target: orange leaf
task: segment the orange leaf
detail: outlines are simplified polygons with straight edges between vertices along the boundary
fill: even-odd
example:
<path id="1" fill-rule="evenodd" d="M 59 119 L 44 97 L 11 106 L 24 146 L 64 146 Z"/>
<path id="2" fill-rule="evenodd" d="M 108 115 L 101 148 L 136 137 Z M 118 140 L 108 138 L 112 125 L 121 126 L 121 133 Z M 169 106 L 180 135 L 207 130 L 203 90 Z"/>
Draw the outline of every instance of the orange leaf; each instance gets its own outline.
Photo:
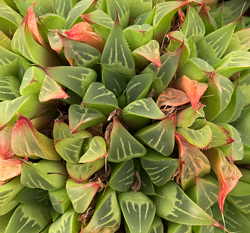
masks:
<path id="1" fill-rule="evenodd" d="M 182 77 L 178 79 L 176 86 L 179 89 L 185 92 L 189 98 L 191 102 L 192 107 L 196 110 L 199 109 L 200 105 L 199 100 L 200 102 L 200 99 L 208 88 L 208 85 L 205 83 L 199 83 L 198 81 L 189 79 L 187 76 L 182 76 Z"/>
<path id="2" fill-rule="evenodd" d="M 0 159 L 0 182 L 4 182 L 17 176 L 21 174 L 21 169 L 22 161 L 21 161 L 17 159 L 10 159 L 4 160 Z"/>
<path id="3" fill-rule="evenodd" d="M 224 209 L 224 203 L 227 196 L 234 188 L 237 184 L 242 175 L 240 171 L 236 165 L 231 161 L 228 161 L 227 159 L 220 150 L 216 149 L 213 149 L 206 152 L 206 153 L 211 164 L 212 168 L 216 175 L 218 179 L 220 188 L 218 196 L 218 201 L 219 207 L 222 213 L 223 213 Z"/>
<path id="4" fill-rule="evenodd" d="M 23 22 L 26 27 L 27 28 L 29 32 L 31 32 L 34 38 L 39 44 L 44 45 L 45 43 L 38 29 L 37 23 L 37 19 L 34 11 L 33 6 L 32 6 L 28 8 L 26 15 L 24 18 Z"/>
<path id="5" fill-rule="evenodd" d="M 67 38 L 70 39 L 75 40 L 86 43 L 100 50 L 102 50 L 104 45 L 104 41 L 103 40 L 98 34 L 94 32 L 92 27 L 89 23 L 85 22 L 81 22 L 76 24 L 70 29 L 64 32 Z"/>
<path id="6" fill-rule="evenodd" d="M 190 101 L 187 95 L 183 91 L 176 89 L 172 88 L 168 88 L 161 94 L 160 95 L 157 100 L 157 104 L 159 107 L 168 106 L 172 106 L 176 107 L 179 106 L 184 105 L 190 102 Z"/>

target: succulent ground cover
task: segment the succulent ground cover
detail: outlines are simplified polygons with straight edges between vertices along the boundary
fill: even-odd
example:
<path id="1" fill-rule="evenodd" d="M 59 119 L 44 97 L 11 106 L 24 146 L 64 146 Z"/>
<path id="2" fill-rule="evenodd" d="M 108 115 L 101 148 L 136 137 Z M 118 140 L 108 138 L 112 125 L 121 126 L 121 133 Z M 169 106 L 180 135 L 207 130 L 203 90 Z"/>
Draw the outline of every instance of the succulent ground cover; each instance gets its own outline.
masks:
<path id="1" fill-rule="evenodd" d="M 222 2 L 214 0 L 155 1 L 150 0 L 0 0 L 0 233 L 222 233 L 248 233 L 250 228 L 250 33 L 249 1 L 244 0 L 233 0 Z"/>

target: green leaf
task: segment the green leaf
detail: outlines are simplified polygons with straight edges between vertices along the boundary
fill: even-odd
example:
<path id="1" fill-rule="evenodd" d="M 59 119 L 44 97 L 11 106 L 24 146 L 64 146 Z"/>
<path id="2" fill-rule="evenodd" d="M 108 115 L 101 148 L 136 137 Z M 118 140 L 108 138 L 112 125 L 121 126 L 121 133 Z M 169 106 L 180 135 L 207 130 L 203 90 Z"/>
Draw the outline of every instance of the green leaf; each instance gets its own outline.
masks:
<path id="1" fill-rule="evenodd" d="M 66 23 L 66 28 L 70 28 L 76 23 L 78 18 L 79 18 L 81 14 L 83 14 L 90 9 L 95 5 L 95 1 L 93 0 L 82 0 L 75 4 L 73 8 L 71 8 L 67 16 Z"/>
<path id="2" fill-rule="evenodd" d="M 216 72 L 217 72 L 220 74 L 226 76 L 224 77 L 229 77 L 238 72 L 241 71 L 249 69 L 250 65 L 250 52 L 247 52 L 239 50 L 238 51 L 234 51 L 226 55 L 222 60 L 217 66 Z"/>
<path id="3" fill-rule="evenodd" d="M 234 87 L 232 82 L 228 79 L 222 76 L 217 76 L 210 78 L 208 82 L 208 88 L 205 94 L 202 102 L 206 105 L 204 109 L 206 117 L 209 121 L 216 119 L 217 116 L 223 111 L 224 111 L 229 104 L 233 93 Z"/>
<path id="4" fill-rule="evenodd" d="M 121 193 L 119 196 L 119 201 L 123 215 L 130 231 L 132 233 L 149 233 L 152 224 L 155 216 L 155 207 L 153 202 L 144 194 L 140 192 L 129 192 L 125 193 Z"/>
<path id="5" fill-rule="evenodd" d="M 85 164 L 67 163 L 66 165 L 67 171 L 70 177 L 71 178 L 80 182 L 88 180 L 94 173 L 101 169 L 104 165 L 104 159 L 100 159 L 93 162 L 83 163 Z"/>
<path id="6" fill-rule="evenodd" d="M 196 147 L 188 143 L 182 135 L 176 134 L 176 139 L 178 143 L 179 156 L 180 164 L 183 164 L 180 168 L 179 177 L 182 188 L 185 189 L 190 186 L 194 184 L 195 184 L 197 177 L 201 177 L 209 173 L 210 171 L 210 165 L 208 160 L 204 154 Z"/>
<path id="7" fill-rule="evenodd" d="M 5 32 L 4 34 L 0 29 L 0 46 L 4 47 L 6 49 L 10 50 L 11 48 L 11 42 L 10 38 L 6 35 L 5 36 Z"/>
<path id="8" fill-rule="evenodd" d="M 185 128 L 180 128 L 176 131 L 180 134 L 191 144 L 199 148 L 204 148 L 211 142 L 212 138 L 212 131 L 208 125 L 205 126 L 199 129 L 193 130 L 195 129 Z"/>
<path id="9" fill-rule="evenodd" d="M 192 7 L 188 7 L 188 8 L 185 20 L 181 27 L 181 29 L 184 34 L 187 38 L 191 38 L 198 39 L 204 36 L 205 34 L 205 26 L 201 18 L 198 13 L 196 8 Z"/>
<path id="10" fill-rule="evenodd" d="M 67 195 L 67 193 L 65 189 L 58 189 L 60 190 L 50 191 L 49 192 L 49 197 L 52 205 L 54 209 L 54 210 L 61 214 L 65 213 L 67 209 L 68 209 L 70 205 L 70 201 Z"/>
<path id="11" fill-rule="evenodd" d="M 191 57 L 180 69 L 180 73 L 181 75 L 185 75 L 191 79 L 199 81 L 206 81 L 208 77 L 208 74 L 214 71 L 214 68 L 206 62 L 206 61 L 196 57 Z"/>
<path id="12" fill-rule="evenodd" d="M 53 2 L 53 9 L 55 13 L 61 16 L 66 18 L 68 14 L 73 6 L 73 4 L 76 2 L 73 0 L 56 0 L 54 1 Z"/>
<path id="13" fill-rule="evenodd" d="M 9 221 L 13 213 L 14 212 L 8 212 L 10 213 L 0 216 L 0 223 L 1 221 L 0 229 L 0 233 L 4 233 L 8 224 Z"/>
<path id="14" fill-rule="evenodd" d="M 151 226 L 151 229 L 149 233 L 164 233 L 164 226 L 162 221 L 159 217 L 155 216 L 154 220 Z"/>
<path id="15" fill-rule="evenodd" d="M 24 157 L 37 158 L 37 157 L 46 159 L 51 160 L 58 160 L 60 159 L 54 148 L 53 142 L 51 139 L 37 131 L 32 124 L 31 121 L 24 117 L 20 117 L 18 121 L 16 123 L 12 131 L 11 140 L 11 145 L 13 152 L 17 155 L 21 157 Z"/>
<path id="16" fill-rule="evenodd" d="M 100 62 L 100 57 L 101 55 L 99 51 L 95 48 L 85 43 L 78 42 L 73 40 L 63 39 L 64 53 L 65 56 L 70 65 L 75 66 L 80 66 L 87 67 L 91 68 Z"/>
<path id="17" fill-rule="evenodd" d="M 178 185 L 173 182 L 169 182 L 169 183 L 162 187 L 158 188 L 157 192 L 158 194 L 155 199 L 156 210 L 156 214 L 161 217 L 169 221 L 181 224 L 190 225 L 211 225 L 215 223 L 212 217 L 211 217 L 188 197 Z"/>
<path id="18" fill-rule="evenodd" d="M 1 76 L 0 79 L 0 101 L 8 100 L 12 100 L 20 96 L 19 92 L 19 88 L 20 84 L 18 79 L 16 77 L 12 76 Z"/>
<path id="19" fill-rule="evenodd" d="M 192 228 L 191 226 L 179 224 L 171 222 L 168 222 L 168 229 L 167 233 L 192 233 Z"/>
<path id="20" fill-rule="evenodd" d="M 140 177 L 144 177 L 143 178 L 141 181 L 141 187 L 140 191 L 147 195 L 156 195 L 155 188 L 148 175 L 143 169 L 140 169 L 140 173 L 139 171 Z"/>
<path id="21" fill-rule="evenodd" d="M 123 27 L 125 27 L 127 26 L 129 21 L 130 11 L 127 1 L 119 0 L 108 0 L 110 1 L 106 1 L 106 4 L 107 12 L 111 17 L 114 21 L 119 20 L 119 24 Z"/>
<path id="22" fill-rule="evenodd" d="M 167 158 L 160 154 L 156 152 L 152 151 L 148 151 L 148 152 L 144 157 L 140 159 L 143 169 L 146 171 L 150 178 L 153 184 L 157 186 L 161 186 L 164 185 L 173 178 L 175 174 L 179 164 L 177 159 Z"/>
<path id="23" fill-rule="evenodd" d="M 233 159 L 234 161 L 241 160 L 244 158 L 243 144 L 239 133 L 234 127 L 228 124 L 220 124 L 220 126 L 221 126 L 228 131 L 230 136 L 233 140 L 233 142 L 227 145 L 225 145 L 219 148 L 223 151 L 224 155 L 228 157 Z"/>
<path id="24" fill-rule="evenodd" d="M 194 233 L 215 233 L 215 230 L 218 230 L 213 226 L 193 226 L 192 229 Z M 213 215 L 211 208 L 206 211 L 210 216 L 214 216 Z"/>
<path id="25" fill-rule="evenodd" d="M 108 68 L 122 75 L 123 76 L 119 78 L 123 78 L 127 79 L 131 77 L 130 76 L 135 74 L 135 65 L 133 57 L 126 40 L 124 37 L 121 27 L 119 24 L 115 24 L 108 38 L 103 51 L 101 59 L 101 63 L 103 68 Z"/>
<path id="26" fill-rule="evenodd" d="M 57 220 L 50 225 L 48 233 L 78 233 L 80 229 L 80 223 L 78 220 L 78 215 L 71 209 L 69 210 L 58 218 Z"/>
<path id="27" fill-rule="evenodd" d="M 66 99 L 69 97 L 68 95 L 62 88 L 58 83 L 48 76 L 46 75 L 42 83 L 42 84 L 39 95 L 39 101 L 42 102 L 47 102 L 53 100 L 62 99 Z"/>
<path id="28" fill-rule="evenodd" d="M 36 233 L 42 231 L 49 223 L 49 216 L 47 213 L 47 209 L 41 206 L 40 206 L 33 203 L 31 204 L 23 204 L 19 205 L 13 214 L 9 222 L 5 232 L 8 233 L 18 232 L 23 233 L 28 233 L 26 232 L 32 233 Z"/>
<path id="29" fill-rule="evenodd" d="M 127 87 L 125 91 L 126 93 L 127 102 L 130 103 L 136 100 L 141 99 L 147 97 L 147 96 L 149 92 L 154 78 L 154 74 L 152 73 L 146 73 L 144 74 L 137 75 L 133 77 L 132 77 L 128 84 L 127 83 Z"/>
<path id="30" fill-rule="evenodd" d="M 175 133 L 175 125 L 172 119 L 166 119 L 159 122 L 157 122 L 144 128 L 140 130 L 136 133 L 136 137 L 144 143 L 144 144 L 158 152 L 166 156 L 169 156 L 173 151 L 175 143 L 174 137 Z"/>
<path id="31" fill-rule="evenodd" d="M 86 163 L 95 161 L 103 158 L 107 156 L 107 152 L 106 143 L 103 137 L 99 136 L 94 136 L 90 141 L 87 149 L 84 154 L 80 157 L 79 162 L 80 163 Z"/>
<path id="32" fill-rule="evenodd" d="M 83 232 L 85 233 L 102 232 L 108 231 L 110 233 L 115 233 L 120 227 L 121 219 L 121 215 L 119 205 L 117 200 L 116 193 L 110 189 L 109 189 L 105 191 L 104 195 L 100 196 L 96 206 L 94 214 L 90 220 L 90 221 L 87 226 L 83 228 Z"/>
<path id="33" fill-rule="evenodd" d="M 68 125 L 62 121 L 60 120 L 55 120 L 53 127 L 53 138 L 56 143 L 58 141 L 65 138 L 72 137 L 72 133 L 71 133 Z M 87 134 L 88 134 L 85 130 L 84 132 Z M 89 136 L 91 136 L 90 134 Z"/>
<path id="34" fill-rule="evenodd" d="M 0 216 L 7 214 L 9 212 L 18 205 L 18 203 L 15 199 L 16 195 L 23 189 L 23 187 L 20 183 L 20 179 L 19 178 L 15 178 L 13 179 L 7 183 L 0 186 Z"/>
<path id="35" fill-rule="evenodd" d="M 20 88 L 20 94 L 23 95 L 37 94 L 39 93 L 44 79 L 46 74 L 45 73 L 43 70 L 35 66 L 32 66 L 26 70 L 23 77 Z"/>
<path id="36" fill-rule="evenodd" d="M 68 115 L 69 119 L 69 127 L 71 131 L 71 132 L 75 132 L 81 130 L 94 126 L 95 126 L 105 121 L 106 118 L 104 114 L 103 114 L 99 111 L 93 108 L 91 108 L 83 107 L 79 105 L 74 104 L 69 107 L 69 111 Z"/>
<path id="37" fill-rule="evenodd" d="M 39 188 L 45 190 L 54 190 L 59 189 L 64 187 L 65 185 L 66 176 L 64 167 L 61 163 L 53 161 L 42 160 L 36 163 L 27 162 L 23 164 L 22 168 L 21 177 L 21 184 L 27 187 L 32 188 Z"/>
<path id="38" fill-rule="evenodd" d="M 153 34 L 154 30 L 152 26 L 148 24 L 136 25 L 137 24 L 133 25 L 132 25 L 124 29 L 124 35 L 129 45 L 129 47 L 133 50 L 137 48 L 142 46 L 147 43 L 151 40 L 153 39 Z"/>
<path id="39" fill-rule="evenodd" d="M 105 86 L 101 83 L 100 83 L 95 82 L 90 85 L 83 98 L 83 105 L 86 106 L 90 108 L 94 108 L 102 112 L 106 115 L 107 115 L 114 110 L 118 108 L 118 103 L 116 97 L 112 92 L 105 88 Z"/>
<path id="40" fill-rule="evenodd" d="M 198 205 L 204 210 L 207 210 L 214 205 L 217 200 L 218 190 L 218 184 L 216 180 L 212 177 L 211 176 L 207 176 L 203 178 L 197 178 L 195 185 L 191 187 L 185 191 L 188 196 Z"/>
<path id="41" fill-rule="evenodd" d="M 149 98 L 145 98 L 137 100 L 136 100 L 129 104 L 124 108 L 122 113 L 122 117 L 126 124 L 133 128 L 137 129 L 142 127 L 152 119 L 154 120 L 158 120 L 162 119 L 166 116 L 165 115 L 160 109 L 151 97 L 147 97 Z"/>
<path id="42" fill-rule="evenodd" d="M 155 12 L 155 16 L 153 21 L 153 25 L 155 30 L 155 36 L 157 39 L 161 39 L 170 29 L 172 20 L 175 14 L 177 13 L 178 9 L 182 7 L 183 3 L 178 1 L 168 1 L 166 2 L 158 3 L 156 6 Z"/>
<path id="43" fill-rule="evenodd" d="M 111 162 L 116 162 L 114 163 L 125 161 L 130 159 L 144 156 L 146 154 L 146 150 L 143 145 L 132 136 L 118 120 L 114 120 L 111 135 L 111 139 L 110 146 L 108 154 L 108 160 Z"/>
<path id="44" fill-rule="evenodd" d="M 203 107 L 197 110 L 196 110 L 191 107 L 189 107 L 177 113 L 176 124 L 177 127 L 187 128 L 192 126 L 196 119 L 200 118 L 204 118 L 205 116 L 205 114 L 203 110 Z"/>
<path id="45" fill-rule="evenodd" d="M 75 212 L 79 213 L 83 213 L 87 210 L 100 187 L 100 184 L 96 183 L 98 182 L 84 183 L 77 183 L 74 181 L 70 179 L 69 178 L 66 184 L 66 188 L 68 196 L 72 204 L 75 211 Z"/>
<path id="46" fill-rule="evenodd" d="M 133 160 L 132 159 L 127 161 L 126 161 L 115 166 L 113 171 L 112 172 L 109 182 L 109 186 L 114 190 L 120 192 L 128 192 L 131 188 L 131 187 L 134 182 L 135 168 Z"/>
<path id="47" fill-rule="evenodd" d="M 61 66 L 56 66 L 58 67 L 51 67 L 46 69 L 47 72 L 50 77 L 60 84 L 76 93 L 77 94 L 82 97 L 85 93 L 90 84 L 96 80 L 96 72 L 93 70 L 88 68 L 82 67 Z"/>
<path id="48" fill-rule="evenodd" d="M 4 32 L 6 34 L 10 36 L 12 36 L 15 31 L 19 25 L 20 23 L 21 25 L 22 18 L 17 12 L 7 5 L 3 3 L 0 3 L 0 30 Z"/>

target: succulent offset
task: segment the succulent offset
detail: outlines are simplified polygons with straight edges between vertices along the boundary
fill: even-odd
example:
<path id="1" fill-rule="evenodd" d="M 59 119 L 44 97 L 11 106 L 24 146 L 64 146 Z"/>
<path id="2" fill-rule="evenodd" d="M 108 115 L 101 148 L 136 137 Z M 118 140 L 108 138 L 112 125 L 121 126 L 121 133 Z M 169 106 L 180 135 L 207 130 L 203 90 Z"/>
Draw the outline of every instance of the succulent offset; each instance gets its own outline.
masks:
<path id="1" fill-rule="evenodd" d="M 70 0 L 0 0 L 0 233 L 214 233 L 227 232 L 248 233 L 250 228 L 250 31 L 249 0 L 231 0 L 223 2 L 215 0 Z"/>

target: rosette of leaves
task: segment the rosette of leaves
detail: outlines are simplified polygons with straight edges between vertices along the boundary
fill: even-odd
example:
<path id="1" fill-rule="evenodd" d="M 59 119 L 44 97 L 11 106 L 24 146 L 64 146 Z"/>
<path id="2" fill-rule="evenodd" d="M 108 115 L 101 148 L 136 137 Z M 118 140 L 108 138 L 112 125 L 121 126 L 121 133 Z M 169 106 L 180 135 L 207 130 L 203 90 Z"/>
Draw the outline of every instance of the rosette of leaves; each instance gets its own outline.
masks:
<path id="1" fill-rule="evenodd" d="M 184 0 L 180 1 L 128 0 L 0 0 L 0 208 L 0 233 L 180 233 L 206 233 L 233 232 L 246 233 L 250 226 L 249 216 L 250 184 L 250 106 L 250 33 L 249 2 L 245 0 L 230 0 L 225 2 L 214 0 Z"/>

